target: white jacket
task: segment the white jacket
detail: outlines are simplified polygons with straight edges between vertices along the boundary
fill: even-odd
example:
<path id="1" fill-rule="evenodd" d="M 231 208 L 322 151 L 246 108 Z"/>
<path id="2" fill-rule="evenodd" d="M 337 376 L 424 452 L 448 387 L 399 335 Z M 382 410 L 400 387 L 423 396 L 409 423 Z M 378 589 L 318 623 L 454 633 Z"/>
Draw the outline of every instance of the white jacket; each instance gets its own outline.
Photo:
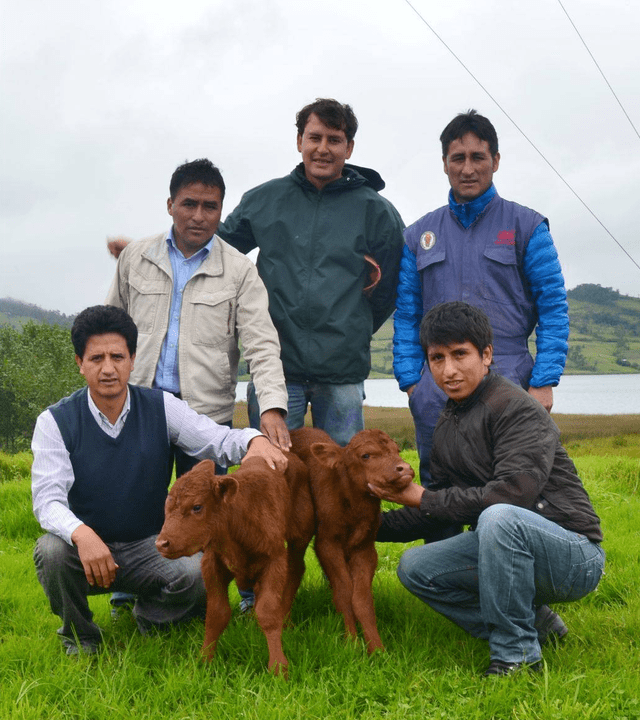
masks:
<path id="1" fill-rule="evenodd" d="M 178 358 L 181 396 L 190 407 L 220 423 L 232 421 L 239 359 L 239 339 L 256 389 L 261 412 L 275 408 L 287 410 L 287 394 L 280 356 L 280 343 L 269 313 L 267 292 L 254 264 L 216 235 L 209 254 L 185 286 L 181 310 Z M 168 326 L 172 291 L 172 271 L 165 233 L 129 244 L 120 254 L 115 277 L 104 304 L 125 308 L 135 322 L 139 333 L 135 364 L 130 382 L 151 388 Z"/>

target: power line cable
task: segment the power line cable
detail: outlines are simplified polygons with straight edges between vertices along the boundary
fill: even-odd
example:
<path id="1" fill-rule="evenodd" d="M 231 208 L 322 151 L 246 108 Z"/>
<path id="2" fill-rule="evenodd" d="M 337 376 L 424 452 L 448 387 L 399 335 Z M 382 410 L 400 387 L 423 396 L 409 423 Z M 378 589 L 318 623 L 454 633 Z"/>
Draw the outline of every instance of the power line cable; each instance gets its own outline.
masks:
<path id="1" fill-rule="evenodd" d="M 557 176 L 624 253 L 635 266 L 640 270 L 640 265 L 615 237 L 567 181 L 538 148 L 497 100 L 471 71 L 452 49 L 419 12 L 409 0 L 405 0 L 406 3 L 444 46 L 501 111 Z"/>
<path id="2" fill-rule="evenodd" d="M 640 134 L 634 124 L 605 75 L 585 41 L 561 1 L 562 0 L 558 0 L 558 2 L 584 46 L 611 92 L 618 103 L 622 111 L 626 117 L 637 136 L 640 140 Z"/>

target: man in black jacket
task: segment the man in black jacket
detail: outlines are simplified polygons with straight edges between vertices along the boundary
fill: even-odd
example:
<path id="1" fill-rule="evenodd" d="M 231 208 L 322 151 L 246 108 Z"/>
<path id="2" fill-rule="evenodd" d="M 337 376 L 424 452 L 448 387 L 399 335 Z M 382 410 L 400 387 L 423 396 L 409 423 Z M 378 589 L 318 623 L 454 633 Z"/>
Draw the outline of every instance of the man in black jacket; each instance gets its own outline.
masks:
<path id="1" fill-rule="evenodd" d="M 424 317 L 419 335 L 434 381 L 450 398 L 435 429 L 431 461 L 433 484 L 426 488 L 416 484 L 393 496 L 371 485 L 376 496 L 407 506 L 387 514 L 377 540 L 413 540 L 444 522 L 470 526 L 474 530 L 408 550 L 401 559 L 397 576 L 409 591 L 473 635 L 489 640 L 492 661 L 484 675 L 507 675 L 524 667 L 541 669 L 541 621 L 545 631 L 566 633 L 566 627 L 545 604 L 577 600 L 597 588 L 604 564 L 600 523 L 574 466 L 559 440 L 559 430 L 543 407 L 525 391 L 490 370 L 492 359 L 492 333 L 487 316 L 479 309 L 462 302 L 449 302 L 436 306 Z"/>

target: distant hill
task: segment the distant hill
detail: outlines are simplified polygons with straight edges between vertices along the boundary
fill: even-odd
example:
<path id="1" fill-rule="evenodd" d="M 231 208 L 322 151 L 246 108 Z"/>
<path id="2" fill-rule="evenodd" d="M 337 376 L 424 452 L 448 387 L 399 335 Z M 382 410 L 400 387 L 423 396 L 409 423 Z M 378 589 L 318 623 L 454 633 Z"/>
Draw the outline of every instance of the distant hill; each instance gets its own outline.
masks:
<path id="1" fill-rule="evenodd" d="M 640 372 L 640 299 L 624 295 L 615 290 L 594 284 L 582 284 L 568 291 L 571 332 L 566 370 L 566 374 L 583 374 L 592 373 L 605 374 Z M 70 327 L 75 317 L 65 315 L 57 311 L 47 311 L 35 305 L 8 298 L 0 299 L 0 325 L 7 324 L 20 328 L 29 320 Z M 371 378 L 393 378 L 392 354 L 393 320 L 389 319 L 374 336 L 372 344 L 372 365 Z M 535 356 L 535 336 L 530 339 L 530 349 Z M 249 379 L 243 374 L 240 379 Z"/>
<path id="2" fill-rule="evenodd" d="M 567 372 L 582 373 L 605 373 L 640 372 L 640 299 L 620 294 L 618 291 L 595 284 L 582 284 L 568 291 L 571 330 L 567 368 Z"/>
<path id="3" fill-rule="evenodd" d="M 568 355 L 565 374 L 614 374 L 640 371 L 640 299 L 624 295 L 615 290 L 592 284 L 582 284 L 567 292 L 571 327 Z M 372 338 L 372 371 L 370 377 L 393 377 L 392 361 L 393 320 L 389 319 Z M 530 350 L 535 357 L 535 334 L 530 340 Z"/>
<path id="4" fill-rule="evenodd" d="M 36 305 L 27 303 L 9 298 L 2 298 L 0 301 L 0 325 L 11 325 L 16 328 L 20 328 L 27 322 L 31 320 L 40 323 L 46 323 L 52 325 L 59 325 L 65 327 L 71 327 L 76 315 L 70 316 L 66 315 L 57 311 L 53 311 L 45 310 Z"/>

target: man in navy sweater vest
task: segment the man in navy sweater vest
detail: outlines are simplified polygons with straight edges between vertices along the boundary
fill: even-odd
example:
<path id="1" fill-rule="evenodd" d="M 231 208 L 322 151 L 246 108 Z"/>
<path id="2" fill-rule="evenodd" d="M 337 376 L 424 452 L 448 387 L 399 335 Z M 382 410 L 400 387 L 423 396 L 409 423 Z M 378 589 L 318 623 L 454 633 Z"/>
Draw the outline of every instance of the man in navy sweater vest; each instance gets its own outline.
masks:
<path id="1" fill-rule="evenodd" d="M 172 472 L 171 442 L 199 460 L 208 458 L 223 466 L 236 464 L 250 456 L 262 456 L 271 467 L 286 468 L 286 458 L 264 435 L 253 429 L 233 430 L 191 410 L 185 402 L 164 391 L 127 384 L 134 364 L 138 331 L 134 322 L 123 309 L 99 305 L 80 312 L 71 331 L 77 364 L 88 385 L 44 411 L 37 420 L 33 441 L 32 491 L 34 514 L 47 534 L 38 539 L 34 553 L 37 574 L 54 612 L 64 621 L 58 632 L 69 655 L 97 652 L 103 633 L 93 621 L 87 596 L 116 590 L 135 594 L 137 598 L 133 612 L 141 632 L 170 625 L 204 614 L 206 597 L 200 570 L 200 554 L 171 561 L 162 557 L 155 548 L 155 538 L 164 521 L 164 504 Z"/>

